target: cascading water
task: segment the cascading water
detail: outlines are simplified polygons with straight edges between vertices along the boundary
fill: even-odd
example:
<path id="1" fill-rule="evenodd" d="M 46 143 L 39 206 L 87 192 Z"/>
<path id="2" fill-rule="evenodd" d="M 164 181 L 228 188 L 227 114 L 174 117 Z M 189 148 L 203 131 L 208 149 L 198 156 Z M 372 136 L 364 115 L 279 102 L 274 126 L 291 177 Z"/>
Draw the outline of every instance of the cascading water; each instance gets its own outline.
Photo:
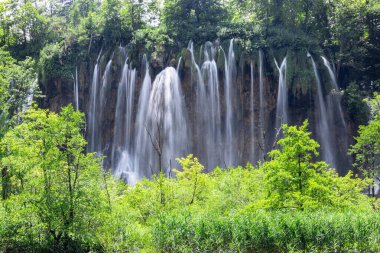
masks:
<path id="1" fill-rule="evenodd" d="M 215 49 L 211 43 L 207 43 L 204 50 L 204 54 L 205 60 L 202 66 L 202 75 L 204 79 L 205 91 L 205 96 L 202 97 L 203 101 L 199 100 L 199 109 L 198 113 L 202 114 L 201 118 L 205 121 L 205 135 L 203 139 L 205 143 L 207 161 L 207 165 L 210 170 L 220 164 L 221 158 L 222 139 L 221 132 L 221 113 L 220 104 L 219 85 L 217 65 L 214 59 L 215 53 Z"/>
<path id="2" fill-rule="evenodd" d="M 193 43 L 194 42 L 190 41 L 188 47 L 188 49 L 191 55 L 192 64 L 195 69 L 196 73 L 196 78 L 197 88 L 196 86 L 197 92 L 197 98 L 203 95 L 204 91 L 204 87 L 203 80 L 201 75 L 201 71 L 198 65 L 195 60 L 194 52 Z M 202 94 L 198 94 L 201 93 L 203 93 Z"/>
<path id="3" fill-rule="evenodd" d="M 130 171 L 128 171 L 128 181 L 130 184 L 134 184 L 136 180 L 144 176 L 143 171 L 140 171 L 140 165 L 144 167 L 140 161 L 142 160 L 142 156 L 149 146 L 150 148 L 152 144 L 147 133 L 146 125 L 148 108 L 149 104 L 149 100 L 151 89 L 152 84 L 151 79 L 149 72 L 149 65 L 145 54 L 143 60 L 145 67 L 145 74 L 140 93 L 138 105 L 138 110 L 136 118 L 135 129 L 135 138 L 133 158 L 133 165 Z"/>
<path id="4" fill-rule="evenodd" d="M 241 58 L 238 65 L 234 51 L 234 41 L 231 39 L 227 53 L 216 43 L 206 42 L 199 57 L 203 63 L 198 66 L 194 56 L 194 48 L 191 42 L 188 48 L 190 53 L 192 70 L 191 83 L 187 83 L 187 74 L 183 73 L 186 90 L 195 91 L 194 96 L 183 96 L 178 70 L 185 72 L 187 67 L 187 59 L 180 59 L 176 69 L 169 67 L 159 73 L 152 84 L 148 61 L 144 55 L 142 71 L 144 75 L 141 83 L 136 70 L 131 68 L 129 62 L 125 59 L 117 92 L 114 116 L 112 147 L 109 152 L 105 141 L 110 139 L 102 136 L 110 119 L 107 107 L 113 108 L 112 100 L 108 99 L 113 92 L 112 61 L 108 61 L 102 77 L 100 73 L 99 57 L 94 68 L 88 114 L 89 144 L 89 151 L 107 155 L 115 175 L 123 179 L 132 185 L 139 179 L 153 175 L 160 171 L 170 176 L 170 168 L 176 167 L 175 159 L 193 152 L 209 172 L 217 166 L 233 166 L 247 161 L 256 162 L 264 159 L 264 154 L 268 152 L 270 141 L 266 131 L 271 133 L 272 129 L 268 126 L 272 121 L 269 116 L 276 112 L 276 128 L 289 119 L 286 77 L 287 59 L 283 60 L 280 66 L 275 59 L 275 64 L 279 72 L 277 100 L 271 99 L 269 92 L 271 88 L 266 86 L 266 79 L 270 85 L 271 78 L 267 80 L 264 69 L 264 53 L 259 49 L 257 68 L 253 60 L 249 63 L 250 71 L 246 72 L 245 58 Z M 327 99 L 323 96 L 322 86 L 315 61 L 309 53 L 317 85 L 315 109 L 317 137 L 321 144 L 321 157 L 335 168 L 337 160 L 336 155 L 344 154 L 336 150 L 339 145 L 343 147 L 342 129 L 329 116 L 329 111 L 334 112 L 336 122 L 338 111 L 335 103 L 328 103 L 330 95 Z M 74 102 L 78 105 L 79 78 L 76 70 L 74 89 Z M 223 59 L 218 54 L 218 50 L 224 54 L 224 78 L 219 76 L 223 70 L 218 69 L 217 60 Z M 335 89 L 337 85 L 331 67 L 325 59 L 324 61 Z M 190 125 L 187 119 L 187 106 L 194 106 L 188 109 L 193 119 Z M 128 57 L 125 48 L 121 48 L 119 58 Z M 234 114 L 238 110 L 244 118 Z M 250 145 L 252 150 L 243 150 Z M 241 71 L 237 72 L 237 66 L 241 67 Z M 248 128 L 237 125 L 243 123 Z M 243 86 L 236 86 L 239 81 Z M 184 98 L 191 99 L 185 103 Z"/>
<path id="5" fill-rule="evenodd" d="M 336 167 L 335 155 L 333 152 L 331 133 L 331 131 L 328 120 L 327 111 L 323 95 L 322 87 L 317 68 L 316 64 L 312 56 L 308 52 L 307 56 L 310 57 L 317 84 L 317 93 L 319 110 L 318 111 L 319 116 L 317 122 L 317 132 L 320 139 L 321 147 L 321 153 L 323 160 L 330 164 L 332 167 Z"/>
<path id="6" fill-rule="evenodd" d="M 334 69 L 326 58 L 322 56 L 323 62 L 328 71 L 329 75 L 333 88 L 330 92 L 327 97 L 327 101 L 328 119 L 331 125 L 334 126 L 333 131 L 334 137 L 336 137 L 335 141 L 336 147 L 335 151 L 337 156 L 342 157 L 346 156 L 349 146 L 348 139 L 349 141 L 349 136 L 346 122 L 341 104 L 341 100 L 342 96 L 339 89 Z M 338 169 L 341 173 L 343 167 L 347 168 L 351 162 L 349 157 L 348 160 L 343 159 L 339 160 L 340 164 Z M 338 166 L 338 164 L 335 165 Z"/>
<path id="7" fill-rule="evenodd" d="M 35 91 L 38 90 L 38 79 L 35 79 L 32 84 L 31 87 L 28 91 L 26 95 L 25 100 L 22 107 L 21 111 L 24 113 L 26 111 L 32 106 L 34 97 Z M 1 114 L 0 112 L 0 116 L 1 118 Z"/>
<path id="8" fill-rule="evenodd" d="M 321 57 L 329 73 L 330 79 L 333 85 L 334 90 L 329 94 L 329 99 L 330 97 L 332 101 L 330 101 L 331 106 L 335 106 L 332 108 L 330 108 L 329 112 L 333 112 L 337 111 L 333 108 L 338 108 L 337 112 L 339 113 L 338 117 L 342 125 L 346 130 L 346 123 L 340 101 L 341 97 L 339 93 L 339 88 L 337 82 L 336 76 L 329 62 L 324 56 Z M 331 119 L 335 118 L 334 115 L 329 116 Z"/>
<path id="9" fill-rule="evenodd" d="M 258 122 L 259 130 L 259 146 L 261 147 L 259 155 L 259 160 L 263 160 L 266 151 L 265 146 L 265 140 L 264 136 L 265 132 L 265 110 L 265 104 L 264 87 L 263 58 L 263 54 L 262 50 L 259 50 L 259 124 Z"/>
<path id="10" fill-rule="evenodd" d="M 98 152 L 99 155 L 103 154 L 104 149 L 105 149 L 109 148 L 106 146 L 104 147 L 102 142 L 102 138 L 99 138 L 99 132 L 100 134 L 102 132 L 103 122 L 105 114 L 104 115 L 104 110 L 106 106 L 106 103 L 110 88 L 111 69 L 112 63 L 112 57 L 111 57 L 106 66 L 104 74 L 102 80 L 102 84 L 100 88 L 97 104 L 94 122 L 95 122 L 94 129 L 94 136 L 98 137 L 94 141 L 94 147 L 95 147 L 94 151 Z"/>
<path id="11" fill-rule="evenodd" d="M 336 76 L 329 62 L 325 57 L 321 56 L 322 59 L 324 64 L 328 70 L 329 74 L 330 77 L 333 85 L 333 87 L 336 91 L 340 91 L 339 90 L 337 82 Z"/>
<path id="12" fill-rule="evenodd" d="M 211 42 L 207 42 L 204 48 L 204 58 L 205 60 L 200 70 L 195 61 L 194 56 L 192 43 L 189 44 L 189 49 L 192 59 L 192 63 L 195 69 L 197 78 L 196 83 L 196 120 L 195 131 L 197 136 L 195 145 L 200 159 L 206 166 L 210 170 L 220 164 L 222 143 L 221 134 L 221 117 L 220 106 L 219 83 L 217 65 L 214 58 L 217 50 Z"/>
<path id="13" fill-rule="evenodd" d="M 234 107 L 235 90 L 233 86 L 236 73 L 236 65 L 234 49 L 234 40 L 231 38 L 229 47 L 228 56 L 224 55 L 225 61 L 225 76 L 224 85 L 225 107 L 226 114 L 225 117 L 225 128 L 224 157 L 224 161 L 227 166 L 231 166 L 235 165 L 236 161 L 235 154 L 237 153 L 236 142 L 236 134 L 234 125 L 235 123 L 235 118 L 233 113 Z"/>
<path id="14" fill-rule="evenodd" d="M 251 111 L 250 120 L 250 124 L 251 150 L 251 161 L 252 163 L 256 161 L 257 161 L 256 142 L 255 144 L 256 130 L 255 111 L 255 105 L 254 101 L 255 101 L 254 81 L 254 64 L 252 60 L 250 62 L 250 113 Z"/>
<path id="15" fill-rule="evenodd" d="M 279 72 L 278 91 L 277 101 L 276 116 L 276 123 L 275 125 L 277 130 L 280 129 L 281 125 L 285 123 L 288 123 L 288 99 L 286 83 L 286 57 L 285 57 L 281 64 L 281 66 L 279 66 L 275 58 L 274 60 L 275 64 Z"/>
<path id="16" fill-rule="evenodd" d="M 193 74 L 195 70 L 195 81 L 192 75 L 192 77 L 195 82 L 196 99 L 195 112 L 195 121 L 194 132 L 196 136 L 195 148 L 200 160 L 205 163 L 206 158 L 212 154 L 206 154 L 207 150 L 205 146 L 207 144 L 207 140 L 204 137 L 209 114 L 205 113 L 205 109 L 209 107 L 205 106 L 208 102 L 207 98 L 205 85 L 203 80 L 201 71 L 198 65 L 195 60 L 193 43 L 194 42 L 190 41 L 188 46 L 188 50 L 190 53 L 192 63 L 192 67 L 194 71 L 192 72 Z M 206 157 L 204 159 L 203 155 Z M 205 165 L 208 166 L 208 164 Z"/>
<path id="17" fill-rule="evenodd" d="M 182 62 L 182 57 L 180 57 L 178 61 L 177 68 L 176 67 L 177 72 L 177 74 L 179 70 Z M 145 54 L 144 57 L 146 57 Z"/>
<path id="18" fill-rule="evenodd" d="M 112 161 L 113 171 L 117 176 L 127 178 L 128 182 L 132 183 L 137 179 L 132 172 L 132 156 L 134 140 L 133 125 L 134 121 L 133 116 L 134 100 L 136 77 L 136 70 L 131 68 L 128 63 L 128 59 L 125 60 L 121 80 L 118 87 L 117 99 L 115 117 L 114 134 L 112 152 Z"/>
<path id="19" fill-rule="evenodd" d="M 98 137 L 95 129 L 97 112 L 98 108 L 98 104 L 99 74 L 99 62 L 101 55 L 101 51 L 100 51 L 94 68 L 92 81 L 91 88 L 90 103 L 88 115 L 88 124 L 89 140 L 88 151 L 93 152 L 95 151 L 96 144 L 95 142 Z"/>
<path id="20" fill-rule="evenodd" d="M 150 94 L 145 117 L 145 127 L 146 133 L 143 139 L 142 150 L 135 156 L 145 156 L 140 158 L 138 167 L 135 163 L 135 166 L 140 175 L 146 176 L 151 174 L 157 172 L 157 168 L 167 174 L 173 161 L 174 164 L 176 158 L 187 155 L 189 142 L 186 116 L 180 82 L 177 72 L 174 68 L 168 67 L 158 74 L 153 84 L 152 90 Z"/>
<path id="21" fill-rule="evenodd" d="M 74 84 L 74 105 L 76 110 L 79 110 L 79 85 L 78 72 L 78 68 L 76 67 L 75 77 Z"/>

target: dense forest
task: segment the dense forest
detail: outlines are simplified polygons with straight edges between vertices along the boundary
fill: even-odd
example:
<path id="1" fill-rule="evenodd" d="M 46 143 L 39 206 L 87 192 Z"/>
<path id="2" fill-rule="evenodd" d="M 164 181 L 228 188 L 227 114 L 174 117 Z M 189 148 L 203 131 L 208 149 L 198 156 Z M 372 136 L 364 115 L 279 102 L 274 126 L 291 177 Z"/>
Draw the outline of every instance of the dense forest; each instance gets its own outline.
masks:
<path id="1" fill-rule="evenodd" d="M 380 252 L 380 203 L 379 199 L 380 165 L 380 2 L 375 0 L 46 0 L 0 0 L 0 168 L 1 172 L 0 223 L 0 252 Z"/>

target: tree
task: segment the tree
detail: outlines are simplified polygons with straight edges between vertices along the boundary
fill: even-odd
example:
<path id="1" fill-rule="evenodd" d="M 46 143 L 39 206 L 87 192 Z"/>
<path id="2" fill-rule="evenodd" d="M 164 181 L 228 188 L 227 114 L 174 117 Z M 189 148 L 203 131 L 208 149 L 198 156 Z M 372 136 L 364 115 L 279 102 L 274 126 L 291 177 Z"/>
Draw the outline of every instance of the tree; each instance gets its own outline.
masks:
<path id="1" fill-rule="evenodd" d="M 6 1 L 3 1 L 1 2 L 0 3 L 0 46 L 4 46 L 6 44 L 10 44 L 10 32 L 11 22 L 11 18 L 8 13 L 9 11 L 7 7 L 7 4 L 10 4 Z"/>
<path id="2" fill-rule="evenodd" d="M 357 125 L 362 125 L 366 124 L 369 120 L 369 114 L 370 114 L 368 106 L 366 106 L 366 102 L 363 100 L 363 96 L 364 98 L 366 92 L 360 89 L 359 85 L 355 82 L 351 82 L 347 88 L 346 89 L 343 96 L 343 102 L 348 110 L 348 112 L 352 121 Z"/>
<path id="3" fill-rule="evenodd" d="M 352 209 L 359 202 L 363 200 L 361 196 L 361 190 L 367 185 L 366 182 L 356 178 L 351 178 L 352 174 L 348 173 L 346 177 L 340 177 L 333 169 L 329 169 L 325 162 L 313 162 L 319 155 L 317 150 L 320 146 L 316 141 L 310 138 L 311 133 L 307 131 L 308 121 L 305 121 L 300 127 L 283 125 L 283 130 L 284 138 L 278 141 L 279 149 L 274 150 L 269 153 L 271 160 L 263 164 L 263 169 L 265 174 L 264 178 L 267 194 L 267 206 L 273 208 L 277 208 L 314 209 L 324 207 L 334 207 L 345 208 L 349 205 Z"/>
<path id="4" fill-rule="evenodd" d="M 11 56 L 9 52 L 0 47 L 0 122 L 1 120 L 0 139 L 6 131 L 9 120 L 15 115 L 23 110 L 31 103 L 30 99 L 33 98 L 33 95 L 38 94 L 38 89 L 36 80 L 37 76 L 34 69 L 34 61 L 29 57 L 23 61 L 16 62 L 16 60 Z"/>
<path id="5" fill-rule="evenodd" d="M 215 40 L 217 37 L 217 28 L 226 21 L 227 13 L 219 1 L 213 0 L 169 0 L 165 2 L 162 21 L 165 25 L 170 35 L 177 41 L 179 46 L 185 46 L 191 39 L 197 43 L 202 43 L 208 40 Z"/>
<path id="6" fill-rule="evenodd" d="M 17 45 L 25 45 L 29 46 L 28 51 L 30 51 L 25 54 L 29 55 L 33 52 L 37 52 L 43 47 L 45 40 L 46 32 L 48 25 L 46 17 L 40 14 L 39 10 L 34 7 L 29 0 L 18 9 L 17 9 L 14 16 L 15 24 L 13 28 L 13 32 L 16 39 L 17 37 Z M 21 50 L 21 48 L 18 49 Z"/>
<path id="7" fill-rule="evenodd" d="M 95 217 L 96 213 L 101 211 L 108 206 L 106 194 L 101 187 L 103 179 L 99 158 L 94 158 L 94 154 L 84 154 L 86 143 L 82 135 L 82 130 L 84 126 L 83 114 L 77 111 L 70 105 L 57 114 L 44 110 L 33 108 L 21 116 L 23 123 L 8 132 L 0 143 L 1 151 L 0 167 L 3 171 L 2 175 L 3 181 L 2 188 L 4 203 L 7 211 L 6 216 L 1 218 L 11 227 L 21 228 L 23 232 L 18 236 L 10 234 L 9 240 L 16 244 L 42 244 L 46 243 L 57 250 L 66 251 L 77 251 L 80 244 L 84 245 L 94 243 L 91 234 L 99 222 Z M 44 234 L 44 241 L 40 238 Z"/>
<path id="8" fill-rule="evenodd" d="M 358 132 L 359 136 L 355 138 L 356 143 L 353 145 L 349 151 L 349 153 L 354 155 L 355 159 L 354 166 L 358 168 L 365 176 L 371 179 L 380 179 L 379 174 L 380 176 L 380 94 L 375 94 L 373 99 L 367 100 L 370 107 L 371 115 L 371 119 L 368 125 L 364 126 L 360 126 Z M 372 194 L 372 196 L 375 196 L 375 186 L 372 182 L 368 194 Z"/>
<path id="9" fill-rule="evenodd" d="M 121 4 L 120 0 L 106 0 L 102 5 L 102 16 L 104 24 L 103 33 L 106 39 L 111 42 L 118 42 L 121 40 L 122 36 L 122 23 L 120 14 Z"/>
<path id="10" fill-rule="evenodd" d="M 269 153 L 271 161 L 264 163 L 263 166 L 265 173 L 265 180 L 267 181 L 268 195 L 269 199 L 273 201 L 278 207 L 303 208 L 305 200 L 311 198 L 308 195 L 308 184 L 311 179 L 316 176 L 317 170 L 323 170 L 327 168 L 327 165 L 323 163 L 312 163 L 312 159 L 318 155 L 317 149 L 320 145 L 309 137 L 311 133 L 307 131 L 308 122 L 306 120 L 300 128 L 292 126 L 283 125 L 283 130 L 284 138 L 278 141 L 279 149 L 274 150 Z"/>
<path id="11" fill-rule="evenodd" d="M 195 200 L 199 198 L 205 186 L 205 175 L 201 172 L 204 170 L 204 166 L 199 163 L 198 159 L 193 157 L 193 155 L 190 155 L 184 158 L 177 159 L 178 163 L 183 167 L 183 171 L 173 170 L 177 175 L 180 184 L 184 187 L 188 188 L 188 193 L 184 200 L 188 201 L 189 204 L 193 204 Z"/>

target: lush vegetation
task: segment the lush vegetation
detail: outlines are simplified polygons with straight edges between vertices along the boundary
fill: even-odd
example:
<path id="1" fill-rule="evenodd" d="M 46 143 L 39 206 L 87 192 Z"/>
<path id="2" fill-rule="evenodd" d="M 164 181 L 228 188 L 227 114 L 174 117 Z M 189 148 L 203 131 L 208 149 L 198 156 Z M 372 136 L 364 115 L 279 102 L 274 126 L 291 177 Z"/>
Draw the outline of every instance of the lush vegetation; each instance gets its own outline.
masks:
<path id="1" fill-rule="evenodd" d="M 355 155 L 355 166 L 366 176 L 370 178 L 376 178 L 379 182 L 380 168 L 379 158 L 380 150 L 380 95 L 376 93 L 373 99 L 367 101 L 370 107 L 371 115 L 369 124 L 365 126 L 360 126 L 358 132 L 359 136 L 355 138 L 356 142 L 351 148 L 350 153 Z M 375 196 L 375 185 L 376 184 L 372 183 L 369 188 L 368 192 Z"/>
<path id="2" fill-rule="evenodd" d="M 106 0 L 47 1 L 19 0 L 0 1 L 0 165 L 1 175 L 0 226 L 0 252 L 218 252 L 273 252 L 380 251 L 380 224 L 379 201 L 373 197 L 375 192 L 374 178 L 380 174 L 380 97 L 378 93 L 380 80 L 380 3 L 376 0 L 297 1 L 283 0 L 266 1 L 260 0 L 164 0 L 158 1 Z M 318 162 L 318 143 L 309 137 L 307 120 L 301 127 L 283 125 L 283 137 L 268 155 L 269 159 L 265 163 L 234 168 L 217 168 L 207 175 L 198 160 L 191 155 L 178 160 L 183 167 L 171 170 L 170 177 L 159 174 L 134 186 L 125 185 L 104 171 L 101 158 L 86 153 L 86 142 L 83 136 L 85 122 L 83 114 L 68 106 L 55 113 L 31 105 L 31 98 L 41 98 L 40 93 L 47 93 L 52 80 L 72 81 L 75 66 L 82 62 L 92 62 L 102 48 L 127 45 L 133 62 L 144 52 L 152 59 L 171 59 L 185 47 L 190 40 L 199 45 L 207 41 L 235 38 L 247 53 L 262 48 L 268 50 L 306 49 L 328 55 L 341 70 L 340 84 L 345 88 L 343 100 L 355 124 L 360 125 L 355 143 L 350 149 L 359 176 L 351 172 L 341 177 L 324 162 Z"/>
<path id="3" fill-rule="evenodd" d="M 169 178 L 160 173 L 150 180 L 144 180 L 133 187 L 117 181 L 102 169 L 100 159 L 84 152 L 86 143 L 81 133 L 83 126 L 83 114 L 68 106 L 58 114 L 33 107 L 19 116 L 22 123 L 9 130 L 1 141 L 2 193 L 0 209 L 0 250 L 71 252 L 89 251 L 154 252 L 230 252 L 243 251 L 277 252 L 284 251 L 380 250 L 380 217 L 377 200 L 361 193 L 372 181 L 355 177 L 350 172 L 342 178 L 324 162 L 314 162 L 318 155 L 319 144 L 310 137 L 307 120 L 301 127 L 283 125 L 284 137 L 278 141 L 278 147 L 270 153 L 271 160 L 259 165 L 224 169 L 217 168 L 210 174 L 203 173 L 203 167 L 193 155 L 177 160 L 183 168 L 173 169 Z"/>
<path id="4" fill-rule="evenodd" d="M 65 72 L 76 62 L 87 58 L 89 53 L 97 54 L 102 46 L 128 45 L 136 58 L 141 51 L 156 57 L 163 54 L 172 54 L 181 51 L 191 39 L 199 46 L 209 40 L 237 38 L 247 51 L 259 48 L 290 48 L 323 51 L 346 69 L 349 76 L 345 79 L 344 87 L 350 81 L 355 80 L 369 89 L 373 80 L 378 89 L 380 76 L 377 70 L 380 52 L 380 6 L 377 0 L 358 0 L 318 1 L 302 0 L 297 1 L 281 0 L 270 1 L 258 0 L 229 0 L 225 1 L 207 0 L 155 0 L 149 1 L 109 0 L 99 1 L 95 0 L 57 1 L 18 0 L 14 1 L 7 0 L 0 3 L 0 47 L 10 52 L 15 59 L 22 60 L 28 55 L 38 60 L 40 69 L 47 77 L 61 71 Z"/>

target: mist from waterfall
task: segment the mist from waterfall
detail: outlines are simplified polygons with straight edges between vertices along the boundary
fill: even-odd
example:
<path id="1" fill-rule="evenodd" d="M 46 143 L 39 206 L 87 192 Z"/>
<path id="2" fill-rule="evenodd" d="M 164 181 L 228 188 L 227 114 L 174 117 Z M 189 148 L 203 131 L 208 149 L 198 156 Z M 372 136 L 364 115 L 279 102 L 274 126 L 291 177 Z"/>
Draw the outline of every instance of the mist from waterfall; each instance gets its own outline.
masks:
<path id="1" fill-rule="evenodd" d="M 276 122 L 275 126 L 277 130 L 280 129 L 281 125 L 284 124 L 288 123 L 288 97 L 286 83 L 286 65 L 287 61 L 285 56 L 282 62 L 280 67 L 278 64 L 275 58 L 274 60 L 275 64 L 279 72 L 278 91 L 277 101 L 276 114 Z"/>

